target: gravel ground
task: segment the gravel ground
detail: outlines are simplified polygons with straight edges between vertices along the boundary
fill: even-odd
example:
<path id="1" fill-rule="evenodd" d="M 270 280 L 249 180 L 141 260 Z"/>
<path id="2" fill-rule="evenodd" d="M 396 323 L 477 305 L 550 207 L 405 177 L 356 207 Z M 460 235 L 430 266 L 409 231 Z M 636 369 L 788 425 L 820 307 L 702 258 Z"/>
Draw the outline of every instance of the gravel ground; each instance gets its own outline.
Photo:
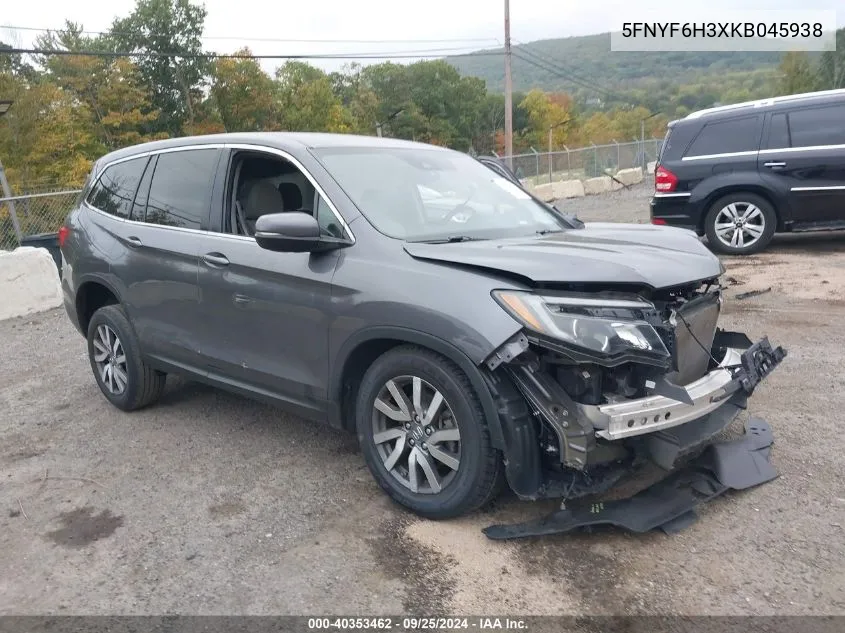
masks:
<path id="1" fill-rule="evenodd" d="M 725 260 L 730 284 L 723 322 L 788 347 L 789 357 L 752 398 L 749 412 L 766 418 L 775 429 L 774 461 L 782 477 L 757 489 L 720 498 L 702 508 L 700 521 L 679 535 L 629 535 L 612 530 L 515 542 L 489 542 L 479 530 L 488 524 L 523 520 L 553 510 L 552 503 L 522 503 L 507 495 L 493 508 L 459 520 L 436 523 L 417 519 L 389 502 L 373 482 L 351 437 L 226 393 L 172 379 L 160 405 L 134 414 L 120 414 L 100 396 L 87 363 L 84 343 L 60 310 L 0 324 L 0 614 L 397 614 L 401 613 L 598 614 L 845 614 L 845 488 L 845 436 L 840 428 L 845 395 L 841 374 L 845 356 L 845 236 L 782 237 L 762 256 Z M 561 204 L 587 220 L 647 221 L 648 191 L 645 187 Z M 771 292 L 741 301 L 737 293 L 771 288 Z"/>

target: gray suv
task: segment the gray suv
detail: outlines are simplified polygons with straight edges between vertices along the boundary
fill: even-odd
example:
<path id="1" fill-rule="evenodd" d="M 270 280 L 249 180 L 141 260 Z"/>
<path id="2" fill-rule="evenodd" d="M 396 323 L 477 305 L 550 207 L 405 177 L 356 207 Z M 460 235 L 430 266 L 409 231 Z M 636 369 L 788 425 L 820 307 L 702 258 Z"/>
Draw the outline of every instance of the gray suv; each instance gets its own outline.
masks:
<path id="1" fill-rule="evenodd" d="M 356 432 L 368 466 L 381 487 L 395 500 L 426 517 L 443 518 L 475 510 L 491 500 L 506 481 L 522 499 L 573 498 L 604 490 L 626 477 L 637 463 L 648 459 L 669 471 L 732 421 L 754 388 L 780 361 L 784 351 L 717 328 L 722 266 L 690 230 L 648 225 L 584 224 L 535 199 L 514 180 L 461 153 L 416 143 L 345 135 L 257 133 L 175 139 L 125 148 L 99 159 L 60 234 L 65 305 L 70 318 L 86 339 L 94 378 L 105 397 L 120 410 L 131 411 L 153 403 L 163 391 L 166 374 L 174 373 L 278 405 L 297 415 Z"/>

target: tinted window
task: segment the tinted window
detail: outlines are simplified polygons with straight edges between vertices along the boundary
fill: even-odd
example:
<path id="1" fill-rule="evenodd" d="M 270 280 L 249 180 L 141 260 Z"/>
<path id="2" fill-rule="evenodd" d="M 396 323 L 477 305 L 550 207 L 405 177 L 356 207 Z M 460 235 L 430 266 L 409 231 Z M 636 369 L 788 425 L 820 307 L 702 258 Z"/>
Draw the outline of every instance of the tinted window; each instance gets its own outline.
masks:
<path id="1" fill-rule="evenodd" d="M 790 147 L 789 131 L 785 114 L 776 114 L 772 116 L 769 127 L 767 148 L 786 148 Z"/>
<path id="2" fill-rule="evenodd" d="M 831 106 L 794 111 L 789 113 L 789 123 L 793 147 L 802 147 L 845 144 L 845 105 Z"/>
<path id="3" fill-rule="evenodd" d="M 127 161 L 108 167 L 100 177 L 88 196 L 87 201 L 90 205 L 104 212 L 123 218 L 129 218 L 135 194 L 147 161 L 147 157 Z"/>
<path id="4" fill-rule="evenodd" d="M 147 204 L 150 185 L 155 168 L 157 157 L 154 156 L 149 163 L 140 182 L 133 206 L 131 219 L 138 221 L 144 221 L 145 217 L 145 211 Z"/>
<path id="5" fill-rule="evenodd" d="M 759 116 L 750 116 L 724 121 L 708 123 L 697 136 L 688 150 L 685 156 L 703 156 L 707 155 L 749 151 L 754 151 L 758 149 L 759 132 L 758 128 Z"/>
<path id="6" fill-rule="evenodd" d="M 344 233 L 340 223 L 331 209 L 322 196 L 316 193 L 316 209 L 315 213 L 321 230 L 321 235 L 339 238 L 344 238 Z"/>
<path id="7" fill-rule="evenodd" d="M 199 229 L 202 221 L 206 216 L 209 207 L 213 177 L 218 159 L 218 149 L 202 149 L 166 153 L 160 154 L 153 176 L 145 217 L 145 222 L 185 228 Z"/>

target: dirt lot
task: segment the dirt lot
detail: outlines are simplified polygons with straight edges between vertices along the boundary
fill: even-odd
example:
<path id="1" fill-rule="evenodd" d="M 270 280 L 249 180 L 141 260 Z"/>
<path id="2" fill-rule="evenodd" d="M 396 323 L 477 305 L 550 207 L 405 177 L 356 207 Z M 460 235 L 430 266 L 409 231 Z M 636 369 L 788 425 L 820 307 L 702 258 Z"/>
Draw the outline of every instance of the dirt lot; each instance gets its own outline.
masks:
<path id="1" fill-rule="evenodd" d="M 775 429 L 774 461 L 782 475 L 778 480 L 752 491 L 723 497 L 702 508 L 700 522 L 678 535 L 633 536 L 612 530 L 510 543 L 488 541 L 479 530 L 490 523 L 519 521 L 553 510 L 552 504 L 522 503 L 506 496 L 491 510 L 445 524 L 421 521 L 391 504 L 371 480 L 352 438 L 231 395 L 172 379 L 161 405 L 138 413 L 121 415 L 101 397 L 88 368 L 84 344 L 60 310 L 0 323 L 0 597 L 0 614 L 69 613 L 126 614 L 378 614 L 421 613 L 578 614 L 641 613 L 668 614 L 845 614 L 845 434 L 842 429 L 845 406 L 845 235 L 780 238 L 764 255 L 726 262 L 730 287 L 724 322 L 758 337 L 766 334 L 789 349 L 789 356 L 752 399 L 750 412 L 768 419 Z M 647 188 L 561 204 L 587 219 L 646 221 Z M 735 294 L 769 287 L 771 292 L 740 301 Z"/>

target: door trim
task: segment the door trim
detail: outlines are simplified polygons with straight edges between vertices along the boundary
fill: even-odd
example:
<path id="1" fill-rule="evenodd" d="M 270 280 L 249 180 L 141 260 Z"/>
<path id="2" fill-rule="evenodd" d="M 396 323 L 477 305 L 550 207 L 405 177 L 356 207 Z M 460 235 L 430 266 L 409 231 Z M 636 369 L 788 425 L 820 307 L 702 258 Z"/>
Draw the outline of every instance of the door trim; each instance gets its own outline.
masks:
<path id="1" fill-rule="evenodd" d="M 845 185 L 839 185 L 835 186 L 818 186 L 796 187 L 792 187 L 790 190 L 794 192 L 821 191 L 834 191 L 845 190 Z"/>

